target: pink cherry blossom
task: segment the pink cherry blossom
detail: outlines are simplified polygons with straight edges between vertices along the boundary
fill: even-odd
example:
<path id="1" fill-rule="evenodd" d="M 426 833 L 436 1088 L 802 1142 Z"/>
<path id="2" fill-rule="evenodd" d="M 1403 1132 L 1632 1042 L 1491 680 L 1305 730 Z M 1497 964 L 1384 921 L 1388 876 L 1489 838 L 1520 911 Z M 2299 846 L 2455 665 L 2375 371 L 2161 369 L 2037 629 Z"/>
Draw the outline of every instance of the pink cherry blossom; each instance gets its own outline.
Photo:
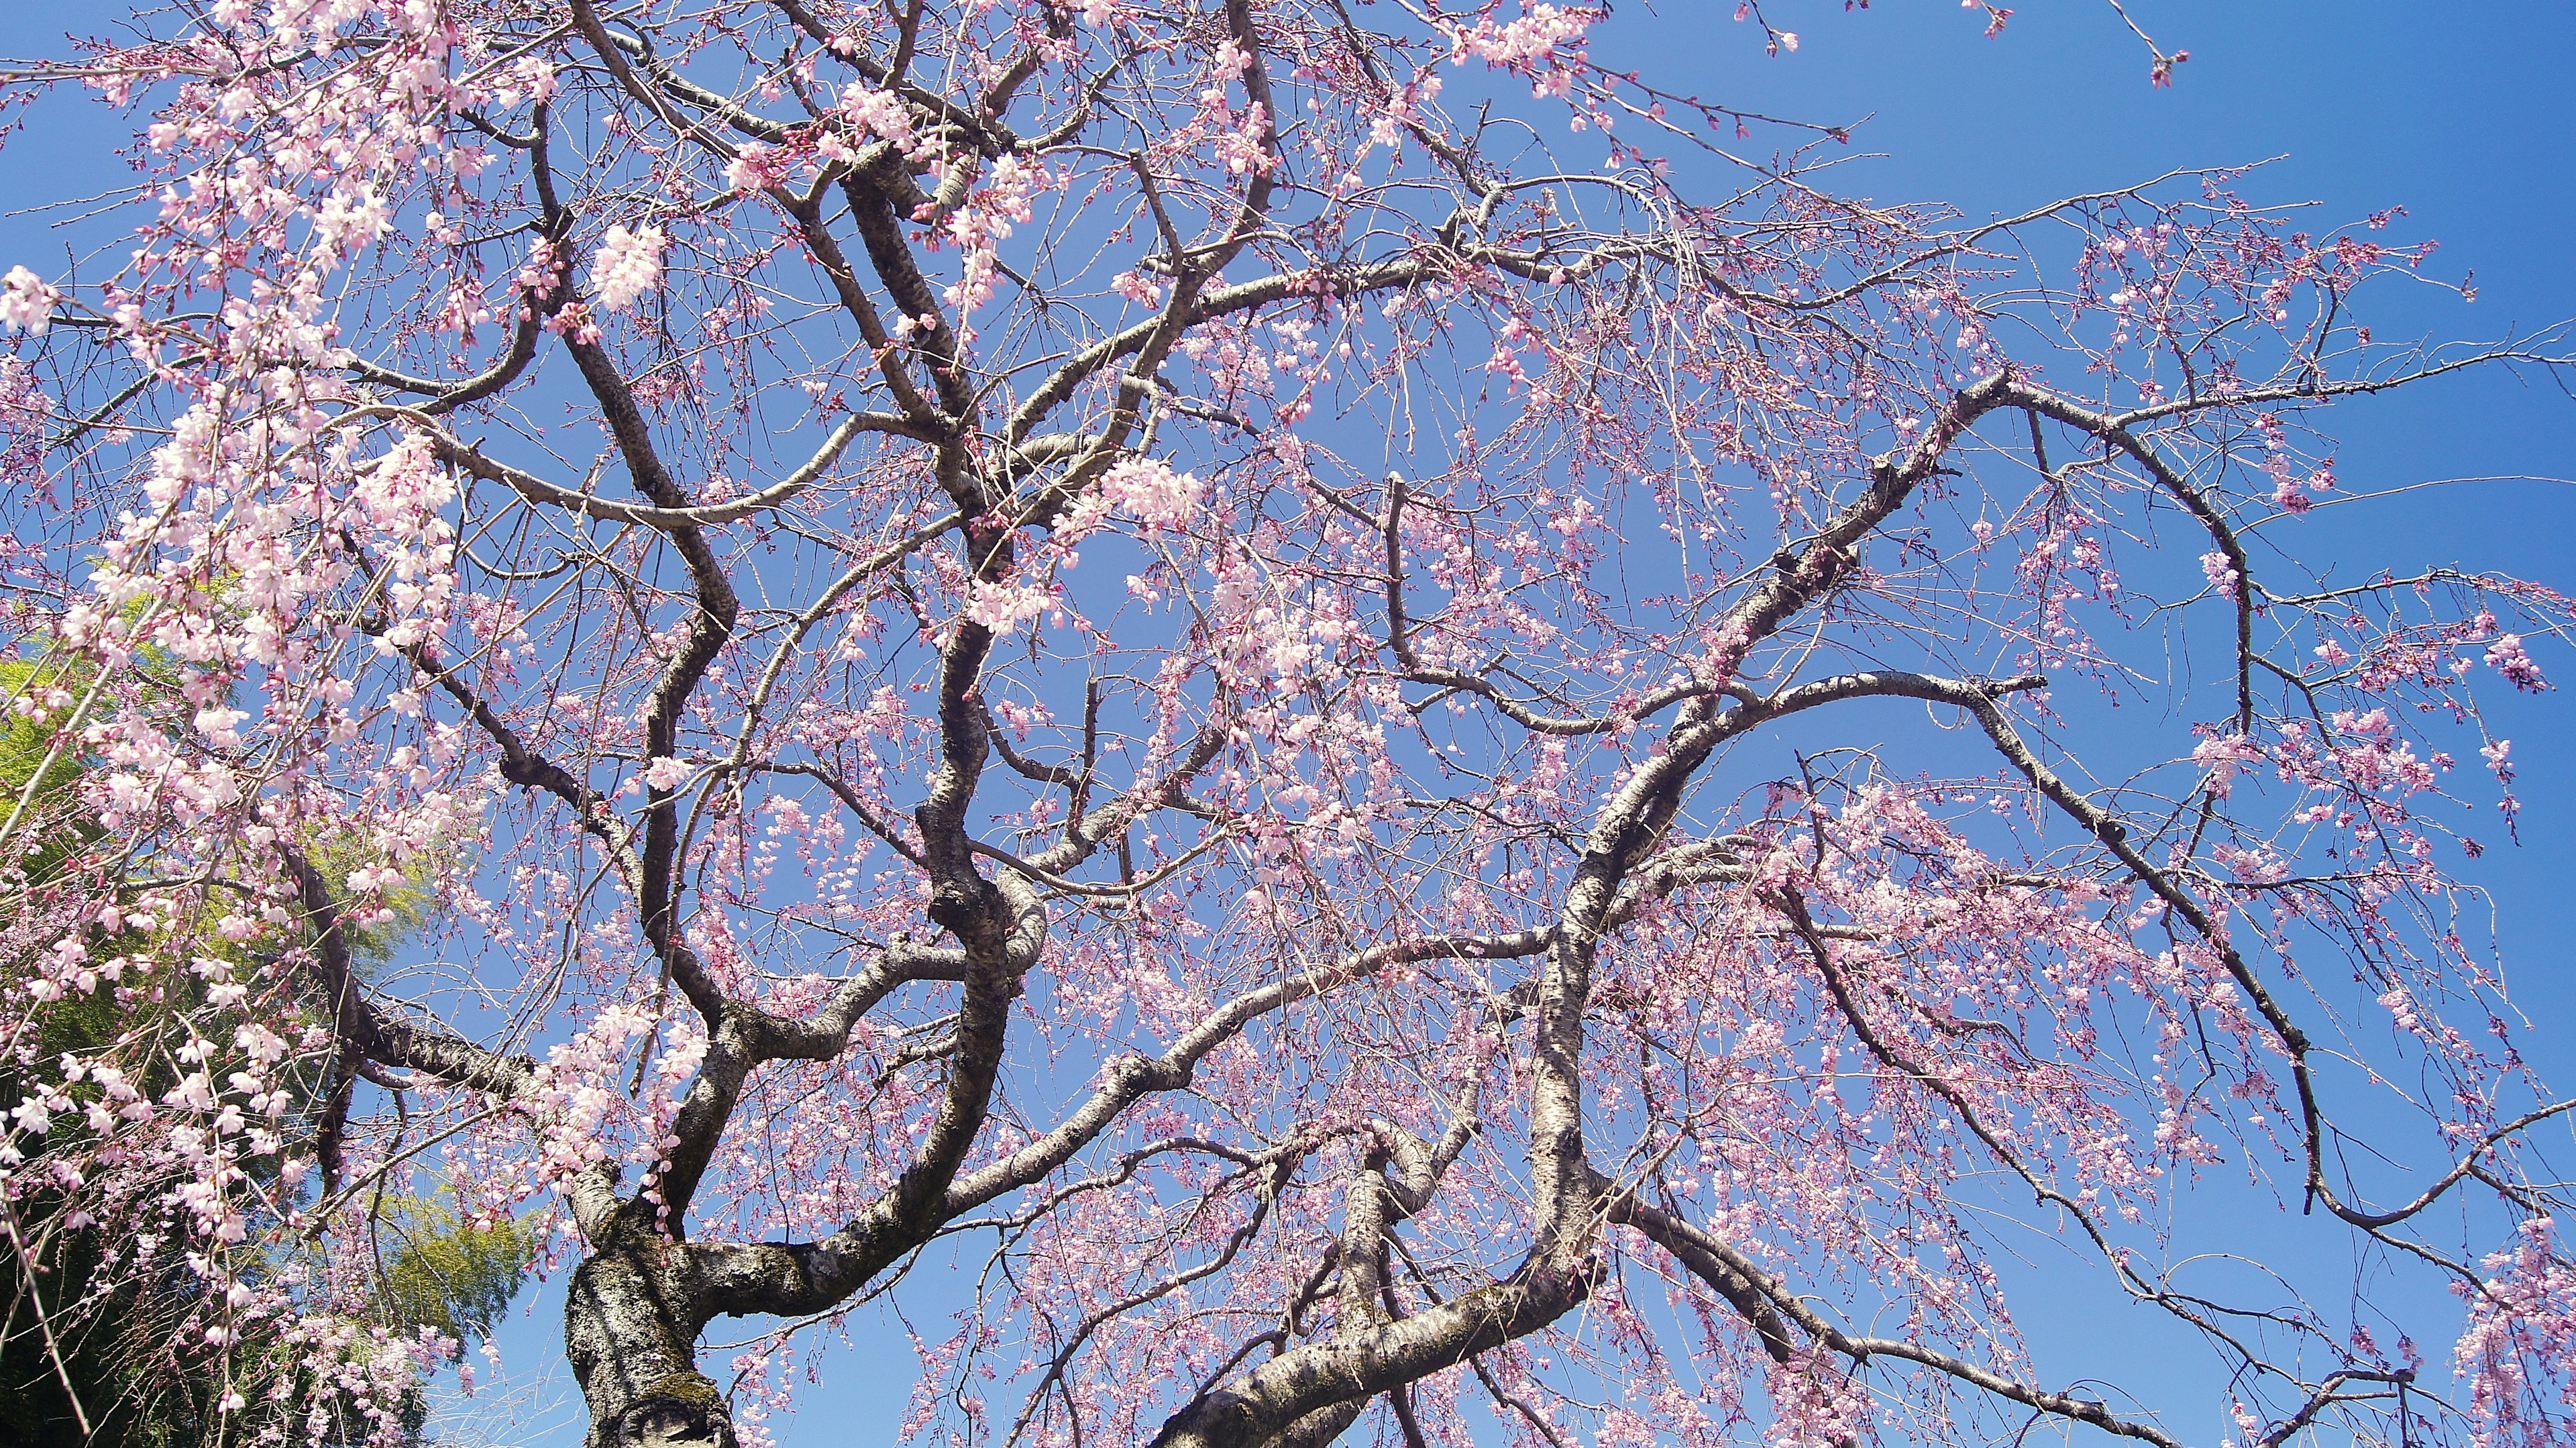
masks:
<path id="1" fill-rule="evenodd" d="M 524 1229 L 562 1293 L 565 1359 L 599 1443 L 762 1444 L 854 1338 L 914 1384 L 879 1436 L 909 1447 L 1971 1443 L 2097 1428 L 2163 1448 L 2222 1410 L 2240 1441 L 2539 1447 L 2574 1414 L 2565 1173 L 2542 1148 L 2576 1108 L 2536 1078 L 2489 945 L 2479 835 L 2518 819 L 2496 695 L 2540 691 L 2567 597 L 2445 561 L 2367 573 L 2322 534 L 2337 407 L 2462 366 L 2566 366 L 2554 342 L 2418 355 L 2351 328 L 2437 260 L 2383 214 L 2332 227 L 2220 172 L 2082 195 L 1999 230 L 1840 192 L 1816 131 L 1611 68 L 1653 21 L 1568 3 L 523 6 L 492 0 L 216 0 L 0 82 L 116 188 L 77 209 L 78 272 L 0 277 L 6 791 L 0 1196 L 29 1280 L 103 1283 L 11 1320 L 109 1335 L 148 1297 L 118 1368 L 256 1444 L 408 1441 L 403 1403 L 468 1348 L 382 1291 L 400 1195 L 446 1203 L 462 1231 Z M 2217 1364 L 2071 1387 L 2074 1356 L 2015 1327 L 2034 1241 L 2062 1291 L 2203 1336 Z M 2183 1257 L 2254 1214 L 2313 1245 L 2236 1282 Z M 1738 49 L 1799 46 L 1751 3 Z"/>
<path id="2" fill-rule="evenodd" d="M 53 309 L 60 299 L 60 294 L 24 265 L 12 267 L 0 281 L 0 331 L 41 335 L 49 329 Z"/>
<path id="3" fill-rule="evenodd" d="M 658 286 L 661 256 L 667 240 L 659 226 L 646 226 L 632 232 L 621 225 L 612 225 L 603 235 L 592 263 L 591 288 L 600 308 L 612 312 L 626 310 Z"/>

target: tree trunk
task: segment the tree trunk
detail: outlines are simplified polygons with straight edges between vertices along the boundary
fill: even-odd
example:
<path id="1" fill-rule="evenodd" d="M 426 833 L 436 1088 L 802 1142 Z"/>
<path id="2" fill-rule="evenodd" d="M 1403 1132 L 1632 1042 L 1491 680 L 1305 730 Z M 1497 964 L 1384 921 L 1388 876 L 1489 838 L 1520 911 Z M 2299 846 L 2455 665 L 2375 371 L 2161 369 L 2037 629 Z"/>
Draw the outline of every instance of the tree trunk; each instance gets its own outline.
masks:
<path id="1" fill-rule="evenodd" d="M 588 1448 L 738 1448 L 728 1402 L 712 1381 L 696 1370 L 692 1343 L 701 1324 L 664 1261 L 668 1243 L 621 1213 L 605 1242 L 577 1268 L 572 1278 L 566 1316 L 566 1347 L 593 1419 Z"/>

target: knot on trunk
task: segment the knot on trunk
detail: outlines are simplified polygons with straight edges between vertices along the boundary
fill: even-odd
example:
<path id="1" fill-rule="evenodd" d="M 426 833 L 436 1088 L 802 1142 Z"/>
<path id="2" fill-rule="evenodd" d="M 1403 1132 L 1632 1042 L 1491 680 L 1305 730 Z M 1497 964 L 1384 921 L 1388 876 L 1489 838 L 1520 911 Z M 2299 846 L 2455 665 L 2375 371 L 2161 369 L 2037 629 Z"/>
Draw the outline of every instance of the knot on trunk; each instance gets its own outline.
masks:
<path id="1" fill-rule="evenodd" d="M 723 1396 L 710 1379 L 695 1372 L 674 1374 L 651 1385 L 610 1422 L 603 1423 L 597 1440 L 601 1448 L 736 1448 L 737 1442 Z"/>
<path id="2" fill-rule="evenodd" d="M 1229 1390 L 1217 1389 L 1186 1406 L 1166 1421 L 1149 1448 L 1203 1448 L 1210 1444 L 1244 1440 L 1254 1436 L 1255 1405 L 1250 1399 Z"/>
<path id="3" fill-rule="evenodd" d="M 1000 892 L 987 880 L 970 875 L 965 878 L 941 880 L 936 886 L 927 911 L 932 919 L 963 941 L 973 942 L 996 934 L 994 926 L 1002 914 Z"/>

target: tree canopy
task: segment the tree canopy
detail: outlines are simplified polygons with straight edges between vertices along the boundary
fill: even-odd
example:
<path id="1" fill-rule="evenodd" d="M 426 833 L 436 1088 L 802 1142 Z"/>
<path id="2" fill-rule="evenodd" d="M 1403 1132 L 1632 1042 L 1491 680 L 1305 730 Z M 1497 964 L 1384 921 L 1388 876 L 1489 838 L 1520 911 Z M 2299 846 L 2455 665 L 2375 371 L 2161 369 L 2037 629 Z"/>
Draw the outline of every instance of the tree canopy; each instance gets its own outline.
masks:
<path id="1" fill-rule="evenodd" d="M 2541 690 L 2566 598 L 2463 559 L 2353 579 L 2302 538 L 2336 485 L 2335 408 L 2472 367 L 2563 368 L 2562 337 L 2444 346 L 2373 337 L 2371 296 L 2434 273 L 2392 214 L 2319 228 L 2226 172 L 2178 174 L 1987 221 L 1837 194 L 1838 130 L 1748 113 L 1591 59 L 1605 11 L 1557 4 L 1221 0 L 220 0 L 135 13 L 80 57 L 0 76 L 8 101 L 76 90 L 115 110 L 129 176 L 83 187 L 75 264 L 0 277 L 8 631 L 0 928 L 16 1347 L 79 1395 L 66 1344 L 148 1292 L 162 1324 L 116 1371 L 185 1386 L 206 1442 L 403 1441 L 424 1374 L 456 1366 L 532 1264 L 566 1277 L 565 1348 L 599 1445 L 757 1442 L 815 1338 L 940 1260 L 975 1269 L 954 1321 L 916 1323 L 917 1387 L 870 1434 L 983 1448 L 1317 1448 L 1350 1434 L 1447 1444 L 2016 1443 L 2037 1425 L 2179 1448 L 2170 1405 L 2055 1377 L 2013 1327 L 2014 1257 L 2042 1241 L 2103 1300 L 2187 1324 L 2221 1357 L 2241 1443 L 2555 1444 L 2576 1411 L 2576 1284 L 2548 1150 L 2576 1113 L 2528 1068 L 2498 968 L 2465 908 L 2515 762 L 2479 700 Z M 2257 1200 L 2344 1246 L 2347 1275 L 2185 1273 L 2168 1244 Z M 2389 1272 L 2448 1286 L 2460 1311 L 2393 1326 L 2361 1300 Z M 1747 50 L 1797 44 L 1747 4 Z M 2151 82 L 2184 59 L 2140 35 Z"/>

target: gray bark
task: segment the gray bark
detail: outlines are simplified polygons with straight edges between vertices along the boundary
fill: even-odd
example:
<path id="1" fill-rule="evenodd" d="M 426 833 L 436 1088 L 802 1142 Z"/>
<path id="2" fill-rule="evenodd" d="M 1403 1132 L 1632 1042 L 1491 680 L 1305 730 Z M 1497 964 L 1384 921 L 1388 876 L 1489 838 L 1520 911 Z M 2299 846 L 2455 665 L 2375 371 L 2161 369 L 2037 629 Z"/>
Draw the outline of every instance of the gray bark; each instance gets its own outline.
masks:
<path id="1" fill-rule="evenodd" d="M 621 1212 L 602 1236 L 604 1240 L 573 1274 L 566 1313 L 566 1351 L 593 1417 L 587 1448 L 737 1448 L 728 1402 L 713 1381 L 696 1370 L 693 1343 L 704 1321 L 694 1307 L 700 1294 L 687 1279 L 688 1249 L 660 1238 L 632 1212 Z"/>

